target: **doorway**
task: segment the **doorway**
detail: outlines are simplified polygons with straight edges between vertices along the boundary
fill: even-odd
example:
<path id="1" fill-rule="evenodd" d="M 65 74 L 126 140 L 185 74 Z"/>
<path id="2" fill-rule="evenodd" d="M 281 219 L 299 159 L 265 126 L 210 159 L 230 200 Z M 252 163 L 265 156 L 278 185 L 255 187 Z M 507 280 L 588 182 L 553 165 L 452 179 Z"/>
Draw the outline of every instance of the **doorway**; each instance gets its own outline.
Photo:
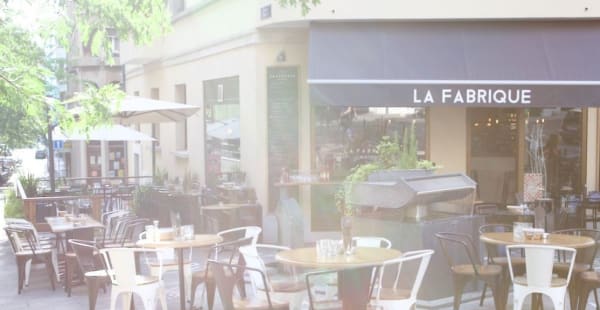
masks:
<path id="1" fill-rule="evenodd" d="M 519 130 L 520 114 L 518 110 L 513 108 L 468 108 L 467 114 L 469 138 L 468 157 L 468 167 L 469 174 L 478 184 L 477 190 L 478 200 L 504 205 L 516 202 L 518 178 L 519 156 L 519 145 L 520 139 Z"/>

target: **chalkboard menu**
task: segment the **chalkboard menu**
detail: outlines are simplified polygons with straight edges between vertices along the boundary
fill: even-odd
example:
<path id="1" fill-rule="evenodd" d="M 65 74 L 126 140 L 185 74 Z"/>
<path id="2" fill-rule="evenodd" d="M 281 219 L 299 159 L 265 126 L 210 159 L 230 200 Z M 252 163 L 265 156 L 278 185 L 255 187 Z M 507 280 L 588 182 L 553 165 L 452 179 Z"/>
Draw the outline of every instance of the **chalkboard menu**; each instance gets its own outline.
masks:
<path id="1" fill-rule="evenodd" d="M 270 197 L 269 206 L 272 210 L 276 205 L 279 197 L 279 191 L 272 185 L 278 182 L 283 168 L 288 169 L 290 171 L 298 169 L 298 143 L 299 139 L 298 124 L 298 71 L 297 67 L 269 67 L 267 71 L 268 144 Z"/>

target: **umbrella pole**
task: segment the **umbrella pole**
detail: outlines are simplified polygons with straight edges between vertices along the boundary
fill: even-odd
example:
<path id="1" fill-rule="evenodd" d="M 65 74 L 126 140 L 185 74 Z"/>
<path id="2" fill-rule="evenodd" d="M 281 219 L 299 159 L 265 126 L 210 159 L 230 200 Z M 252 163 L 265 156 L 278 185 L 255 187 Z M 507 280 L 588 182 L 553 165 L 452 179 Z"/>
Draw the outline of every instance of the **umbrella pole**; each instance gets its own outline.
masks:
<path id="1" fill-rule="evenodd" d="M 152 143 L 152 179 L 153 183 L 154 181 L 155 174 L 156 168 L 156 156 L 155 152 L 156 146 L 156 141 L 153 140 Z"/>

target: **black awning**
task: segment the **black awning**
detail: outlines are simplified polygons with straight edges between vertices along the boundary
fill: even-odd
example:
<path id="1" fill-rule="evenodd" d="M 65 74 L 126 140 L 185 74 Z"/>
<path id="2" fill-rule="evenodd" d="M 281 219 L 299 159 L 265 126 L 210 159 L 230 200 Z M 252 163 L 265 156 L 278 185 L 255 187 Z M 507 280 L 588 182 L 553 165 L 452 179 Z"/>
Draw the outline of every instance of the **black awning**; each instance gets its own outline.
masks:
<path id="1" fill-rule="evenodd" d="M 361 22 L 313 23 L 310 30 L 309 63 L 309 83 L 313 102 L 342 106 L 429 106 L 433 105 L 567 107 L 600 106 L 600 21 L 479 21 L 473 22 Z"/>

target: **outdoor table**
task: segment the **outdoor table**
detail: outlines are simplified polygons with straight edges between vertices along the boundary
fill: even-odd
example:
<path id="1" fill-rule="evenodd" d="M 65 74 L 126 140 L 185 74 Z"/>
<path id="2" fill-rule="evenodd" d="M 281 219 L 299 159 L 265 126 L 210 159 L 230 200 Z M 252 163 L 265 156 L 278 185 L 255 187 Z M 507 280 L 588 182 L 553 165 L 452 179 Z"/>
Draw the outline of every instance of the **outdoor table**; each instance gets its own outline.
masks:
<path id="1" fill-rule="evenodd" d="M 532 240 L 525 239 L 519 240 L 515 240 L 512 232 L 490 232 L 481 234 L 480 239 L 482 242 L 495 245 L 513 245 L 518 244 L 537 245 L 560 246 L 577 249 L 589 247 L 595 245 L 595 241 L 591 237 L 563 234 L 549 234 L 546 239 Z M 532 298 L 532 302 L 531 309 L 537 309 L 538 305 L 537 303 L 540 298 Z M 504 297 L 505 295 L 508 299 L 508 286 L 503 288 Z"/>
<path id="2" fill-rule="evenodd" d="M 81 215 L 78 217 L 73 217 L 69 220 L 65 217 L 58 216 L 52 217 L 44 217 L 49 226 L 52 233 L 56 234 L 56 239 L 57 249 L 62 247 L 62 233 L 68 233 L 74 230 L 90 228 L 103 228 L 104 226 L 99 222 L 91 217 L 87 215 Z M 66 247 L 63 251 L 66 252 Z"/>
<path id="3" fill-rule="evenodd" d="M 185 292 L 184 272 L 183 267 L 184 263 L 183 254 L 183 249 L 188 248 L 205 247 L 214 245 L 223 241 L 220 236 L 212 234 L 200 234 L 194 236 L 194 239 L 188 240 L 163 240 L 159 241 L 145 240 L 140 240 L 136 243 L 139 247 L 157 249 L 167 249 L 171 248 L 177 250 L 178 261 L 179 277 L 180 299 L 180 309 L 184 310 L 186 305 Z"/>
<path id="4" fill-rule="evenodd" d="M 317 256 L 315 247 L 309 247 L 281 251 L 276 254 L 276 259 L 281 263 L 303 267 L 322 268 L 329 268 L 338 270 L 338 285 L 339 295 L 342 301 L 343 309 L 356 309 L 365 310 L 369 302 L 369 287 L 373 268 L 381 265 L 386 261 L 400 257 L 402 253 L 394 249 L 363 247 L 357 247 L 352 255 L 346 255 L 342 254 L 332 257 L 321 257 Z"/>

